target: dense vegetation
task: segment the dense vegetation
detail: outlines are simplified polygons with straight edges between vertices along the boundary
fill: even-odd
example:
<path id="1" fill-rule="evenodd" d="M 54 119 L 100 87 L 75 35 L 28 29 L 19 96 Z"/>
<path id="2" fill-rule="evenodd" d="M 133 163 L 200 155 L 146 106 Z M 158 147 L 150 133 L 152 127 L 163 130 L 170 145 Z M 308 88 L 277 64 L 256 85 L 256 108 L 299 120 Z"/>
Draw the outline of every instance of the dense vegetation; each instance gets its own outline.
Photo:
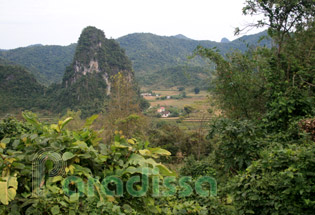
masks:
<path id="1" fill-rule="evenodd" d="M 165 88 L 165 89 L 178 86 L 183 86 L 187 87 L 194 86 L 198 86 L 204 89 L 208 89 L 212 71 L 211 68 L 202 67 L 198 66 L 194 66 L 180 65 L 181 66 L 170 67 L 160 70 L 152 74 L 144 74 L 136 79 L 141 83 L 144 83 L 149 86 L 153 89 Z"/>
<path id="2" fill-rule="evenodd" d="M 264 1 L 248 0 L 243 10 L 243 14 L 252 14 L 263 13 L 265 18 L 257 22 L 256 27 L 269 26 L 268 32 L 275 42 L 275 46 L 270 49 L 260 47 L 251 49 L 243 54 L 238 52 L 230 53 L 225 60 L 215 49 L 197 48 L 195 53 L 208 59 L 216 64 L 216 77 L 213 81 L 215 87 L 213 91 L 220 106 L 224 112 L 225 117 L 212 122 L 208 138 L 217 144 L 217 149 L 213 152 L 214 164 L 218 169 L 217 173 L 229 179 L 224 184 L 221 198 L 225 195 L 238 214 L 313 214 L 315 209 L 314 198 L 314 172 L 315 168 L 314 151 L 314 106 L 315 102 L 314 45 L 314 30 L 315 26 L 314 17 L 314 4 L 310 1 Z"/>

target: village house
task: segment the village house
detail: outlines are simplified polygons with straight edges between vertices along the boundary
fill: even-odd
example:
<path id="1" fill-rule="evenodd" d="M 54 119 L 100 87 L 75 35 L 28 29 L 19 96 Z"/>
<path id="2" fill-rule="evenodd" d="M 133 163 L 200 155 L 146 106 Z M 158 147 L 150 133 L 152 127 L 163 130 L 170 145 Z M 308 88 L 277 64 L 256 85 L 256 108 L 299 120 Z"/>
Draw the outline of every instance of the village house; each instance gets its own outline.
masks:
<path id="1" fill-rule="evenodd" d="M 141 93 L 141 96 L 152 96 L 152 94 L 150 93 Z"/>
<path id="2" fill-rule="evenodd" d="M 161 107 L 156 110 L 158 111 L 156 112 L 161 113 L 165 111 L 165 107 Z"/>
<path id="3" fill-rule="evenodd" d="M 171 113 L 169 111 L 165 111 L 161 113 L 161 117 L 165 118 L 169 117 Z"/>

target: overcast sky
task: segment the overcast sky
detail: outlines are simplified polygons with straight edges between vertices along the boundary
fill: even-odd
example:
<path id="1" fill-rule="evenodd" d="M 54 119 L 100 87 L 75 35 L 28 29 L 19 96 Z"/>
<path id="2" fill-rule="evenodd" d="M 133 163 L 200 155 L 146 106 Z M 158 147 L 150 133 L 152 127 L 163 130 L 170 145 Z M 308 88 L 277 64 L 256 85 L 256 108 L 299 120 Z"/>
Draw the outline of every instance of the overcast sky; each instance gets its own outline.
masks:
<path id="1" fill-rule="evenodd" d="M 67 45 L 77 42 L 79 36 L 83 28 L 90 25 L 98 28 L 104 31 L 107 38 L 117 38 L 131 33 L 140 32 L 148 32 L 163 36 L 170 36 L 178 34 L 182 34 L 190 38 L 198 40 L 205 40 L 220 41 L 222 37 L 226 37 L 231 40 L 235 39 L 233 33 L 235 27 L 241 27 L 253 21 L 253 17 L 247 17 L 242 15 L 242 10 L 245 0 L 0 0 L 0 49 L 9 49 L 26 46 L 33 44 L 54 45 Z M 258 32 L 262 29 L 249 32 L 250 34 Z"/>

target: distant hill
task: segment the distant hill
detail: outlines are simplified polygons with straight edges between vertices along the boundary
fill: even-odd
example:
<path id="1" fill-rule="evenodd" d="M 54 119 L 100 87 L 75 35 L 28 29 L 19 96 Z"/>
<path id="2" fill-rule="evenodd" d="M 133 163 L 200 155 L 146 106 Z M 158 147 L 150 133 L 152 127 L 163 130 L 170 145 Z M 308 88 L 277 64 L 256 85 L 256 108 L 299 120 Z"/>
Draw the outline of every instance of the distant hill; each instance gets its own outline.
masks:
<path id="1" fill-rule="evenodd" d="M 191 40 L 191 39 L 181 34 L 179 34 L 172 37 L 174 37 L 180 39 L 182 39 Z"/>
<path id="2" fill-rule="evenodd" d="M 250 46 L 257 46 L 260 38 L 267 35 L 266 31 L 257 34 L 244 36 L 236 40 L 224 43 L 209 41 L 199 41 L 190 39 L 183 35 L 169 36 L 160 36 L 148 33 L 135 33 L 124 36 L 116 40 L 126 52 L 126 54 L 132 62 L 136 77 L 140 85 L 145 86 L 151 86 L 152 81 L 160 74 L 168 73 L 174 69 L 184 68 L 188 71 L 195 71 L 196 68 L 206 66 L 205 62 L 199 58 L 188 60 L 187 58 L 192 55 L 195 48 L 199 45 L 210 48 L 217 47 L 223 55 L 233 50 L 245 51 Z M 75 53 L 76 44 L 72 44 L 68 46 L 45 46 L 38 44 L 32 46 L 10 50 L 0 50 L 0 56 L 6 59 L 26 67 L 33 73 L 38 81 L 43 84 L 48 85 L 52 83 L 60 83 L 67 66 L 72 63 Z M 270 46 L 271 42 L 265 39 L 259 44 Z M 164 80 L 163 77 L 171 77 L 163 75 L 158 80 Z M 195 73 L 190 76 L 193 78 Z"/>
<path id="3" fill-rule="evenodd" d="M 2 57 L 17 64 L 22 65 L 29 69 L 39 82 L 47 86 L 50 84 L 55 83 L 61 82 L 65 69 L 71 62 L 73 60 L 76 44 L 72 44 L 68 46 L 54 46 L 56 45 L 48 46 L 44 46 L 40 44 L 37 44 L 26 47 L 9 50 L 0 50 L 0 57 Z"/>
<path id="4" fill-rule="evenodd" d="M 229 43 L 230 41 L 226 38 L 225 37 L 221 39 L 221 43 Z"/>
<path id="5" fill-rule="evenodd" d="M 257 46 L 260 38 L 267 35 L 266 31 L 261 33 L 242 37 L 228 43 L 222 43 L 210 41 L 199 41 L 188 39 L 182 39 L 182 35 L 178 37 L 174 36 L 168 37 L 155 35 L 148 33 L 140 33 L 130 34 L 120 38 L 117 40 L 126 51 L 127 56 L 131 59 L 136 76 L 136 78 L 141 86 L 152 86 L 152 80 L 156 80 L 156 75 L 163 74 L 162 70 L 169 71 L 169 68 L 187 68 L 192 67 L 188 71 L 194 71 L 194 68 L 199 67 L 203 67 L 206 65 L 204 61 L 199 58 L 195 58 L 192 60 L 188 60 L 188 57 L 191 56 L 195 48 L 199 45 L 209 48 L 217 47 L 223 55 L 224 55 L 233 50 L 237 50 L 243 52 L 248 49 L 248 46 Z M 260 42 L 260 45 L 265 45 L 270 46 L 271 42 L 266 39 Z"/>
<path id="6" fill-rule="evenodd" d="M 34 76 L 21 66 L 15 65 L 12 63 L 0 58 L 0 109 L 0 113 L 7 113 L 13 110 L 39 108 L 41 104 L 41 99 L 43 99 L 44 91 L 44 87 L 38 83 Z"/>

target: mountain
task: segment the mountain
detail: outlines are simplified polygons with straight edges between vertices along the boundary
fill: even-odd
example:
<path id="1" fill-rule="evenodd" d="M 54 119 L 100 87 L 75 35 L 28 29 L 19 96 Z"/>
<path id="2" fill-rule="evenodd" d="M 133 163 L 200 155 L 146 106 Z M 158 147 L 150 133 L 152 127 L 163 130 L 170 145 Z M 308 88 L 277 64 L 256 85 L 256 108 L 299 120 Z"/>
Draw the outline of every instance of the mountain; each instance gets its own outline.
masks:
<path id="1" fill-rule="evenodd" d="M 226 38 L 225 37 L 221 39 L 221 43 L 229 43 L 230 41 Z"/>
<path id="2" fill-rule="evenodd" d="M 248 49 L 248 45 L 252 46 L 257 45 L 260 38 L 267 35 L 267 32 L 262 32 L 258 34 L 242 37 L 228 43 L 221 43 L 210 41 L 201 41 L 181 39 L 173 36 L 170 37 L 160 36 L 148 33 L 137 33 L 128 35 L 117 39 L 120 44 L 126 51 L 127 56 L 131 59 L 135 72 L 136 78 L 141 86 L 151 86 L 151 82 L 147 80 L 155 80 L 157 74 L 162 74 L 161 70 L 169 70 L 169 68 L 181 68 L 177 66 L 183 66 L 186 68 L 190 67 L 189 71 L 191 71 L 193 75 L 199 73 L 194 68 L 206 66 L 206 63 L 198 57 L 191 60 L 187 60 L 193 53 L 194 49 L 199 45 L 209 48 L 213 48 L 215 47 L 224 55 L 234 50 L 237 50 L 243 52 Z M 266 39 L 259 44 L 270 46 L 271 42 Z"/>
<path id="3" fill-rule="evenodd" d="M 43 98 L 44 92 L 44 87 L 38 83 L 34 76 L 25 69 L 24 67 L 16 65 L 1 58 L 0 59 L 0 113 L 7 113 L 13 110 L 24 109 L 30 109 L 39 108 L 42 103 L 41 99 Z"/>
<path id="4" fill-rule="evenodd" d="M 190 77 L 195 78 L 194 74 L 198 74 L 198 68 L 206 66 L 206 63 L 198 57 L 191 60 L 186 59 L 193 54 L 195 48 L 199 45 L 210 48 L 217 47 L 224 56 L 232 50 L 245 51 L 250 46 L 256 46 L 261 37 L 267 37 L 267 32 L 265 31 L 257 34 L 244 36 L 228 43 L 224 43 L 209 41 L 199 41 L 190 39 L 182 35 L 171 36 L 169 37 L 156 35 L 148 33 L 137 33 L 131 34 L 121 37 L 116 40 L 125 51 L 132 63 L 136 78 L 141 86 L 151 86 L 152 81 L 160 74 L 165 74 L 159 78 L 159 80 L 163 80 L 163 77 L 170 77 L 166 73 L 174 69 L 187 68 L 191 73 Z M 4 50 L 0 51 L 0 56 L 6 59 L 26 67 L 33 73 L 38 81 L 46 86 L 52 83 L 58 83 L 62 82 L 63 75 L 67 66 L 71 64 L 74 56 L 77 44 L 72 44 L 68 46 L 48 46 L 38 45 L 10 50 Z M 262 46 L 271 46 L 271 40 L 265 39 L 258 43 Z M 186 72 L 184 71 L 177 71 L 180 73 Z"/>
<path id="5" fill-rule="evenodd" d="M 63 112 L 68 109 L 77 110 L 81 110 L 83 117 L 100 112 L 104 105 L 105 101 L 109 100 L 111 96 L 111 87 L 114 83 L 114 77 L 120 72 L 126 79 L 130 83 L 134 81 L 134 75 L 130 61 L 123 50 L 115 40 L 105 38 L 104 32 L 94 27 L 89 26 L 83 29 L 76 46 L 72 45 L 64 48 L 52 46 L 47 47 L 43 46 L 35 46 L 14 50 L 9 54 L 16 53 L 14 60 L 24 59 L 19 57 L 18 52 L 24 52 L 23 57 L 25 53 L 35 53 L 34 62 L 39 61 L 39 53 L 34 52 L 34 48 L 40 48 L 37 52 L 44 53 L 48 50 L 52 50 L 52 57 L 61 50 L 61 53 L 68 53 L 67 58 L 71 57 L 72 59 L 63 73 L 62 82 L 57 84 L 52 84 L 47 88 L 37 82 L 34 75 L 30 73 L 23 67 L 0 57 L 0 113 L 5 113 L 21 109 L 47 110 L 59 113 Z M 72 48 L 71 46 L 75 47 L 74 55 L 69 54 Z M 52 61 L 57 60 L 54 57 Z"/>
<path id="6" fill-rule="evenodd" d="M 191 40 L 191 39 L 181 34 L 179 34 L 172 37 L 174 37 L 180 39 Z"/>
<path id="7" fill-rule="evenodd" d="M 9 50 L 0 50 L 0 57 L 4 58 L 17 64 L 25 66 L 30 71 L 31 71 L 39 82 L 47 86 L 53 83 L 57 83 L 61 82 L 65 69 L 71 62 L 73 58 L 76 46 L 76 44 L 72 44 L 68 46 L 57 46 L 53 45 L 49 46 L 45 46 L 38 44 L 26 47 Z"/>
<path id="8" fill-rule="evenodd" d="M 111 87 L 113 83 L 113 77 L 120 71 L 128 80 L 132 81 L 134 77 L 130 60 L 128 58 L 115 40 L 105 38 L 104 32 L 94 27 L 89 26 L 82 31 L 76 48 L 74 57 L 71 64 L 66 69 L 63 77 L 62 82 L 59 86 L 55 86 L 56 92 L 53 100 L 56 101 L 54 106 L 59 112 L 66 108 L 69 108 L 75 110 L 81 110 L 82 112 L 95 113 L 99 112 L 104 103 L 104 101 L 108 99 L 111 92 Z"/>

